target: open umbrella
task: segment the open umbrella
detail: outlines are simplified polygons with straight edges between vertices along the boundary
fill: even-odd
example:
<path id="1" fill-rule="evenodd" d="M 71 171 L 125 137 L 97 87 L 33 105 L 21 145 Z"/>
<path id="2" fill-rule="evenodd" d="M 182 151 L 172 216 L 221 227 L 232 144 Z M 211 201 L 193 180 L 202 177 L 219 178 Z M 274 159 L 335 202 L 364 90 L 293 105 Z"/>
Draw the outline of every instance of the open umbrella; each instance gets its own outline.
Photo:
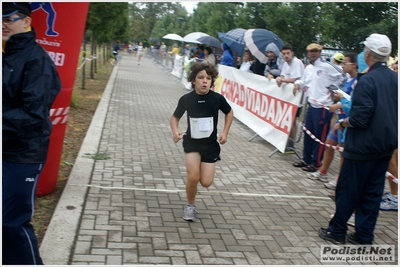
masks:
<path id="1" fill-rule="evenodd" d="M 221 42 L 219 40 L 212 36 L 203 36 L 197 39 L 201 44 L 205 44 L 212 47 L 220 48 L 221 46 Z"/>
<path id="2" fill-rule="evenodd" d="M 261 62 L 265 64 L 268 62 L 268 58 L 265 52 L 267 45 L 272 42 L 276 44 L 280 51 L 284 44 L 282 40 L 274 33 L 270 31 L 263 29 L 250 29 L 245 32 L 244 37 L 245 43 L 248 48 L 253 55 Z"/>
<path id="3" fill-rule="evenodd" d="M 183 37 L 183 41 L 189 43 L 200 43 L 197 39 L 203 36 L 208 36 L 210 35 L 200 32 L 192 32 L 194 33 L 190 33 Z"/>
<path id="4" fill-rule="evenodd" d="M 244 51 L 245 43 L 244 38 L 244 34 L 247 30 L 240 28 L 236 28 L 225 33 L 225 35 L 221 38 L 229 47 L 235 51 L 240 55 L 243 55 Z"/>
<path id="5" fill-rule="evenodd" d="M 154 37 L 151 37 L 150 40 L 152 42 L 159 42 L 159 39 Z"/>
<path id="6" fill-rule="evenodd" d="M 183 41 L 183 37 L 180 36 L 180 35 L 172 33 L 171 33 L 169 34 L 168 34 L 162 37 L 164 39 L 174 40 L 179 41 Z"/>

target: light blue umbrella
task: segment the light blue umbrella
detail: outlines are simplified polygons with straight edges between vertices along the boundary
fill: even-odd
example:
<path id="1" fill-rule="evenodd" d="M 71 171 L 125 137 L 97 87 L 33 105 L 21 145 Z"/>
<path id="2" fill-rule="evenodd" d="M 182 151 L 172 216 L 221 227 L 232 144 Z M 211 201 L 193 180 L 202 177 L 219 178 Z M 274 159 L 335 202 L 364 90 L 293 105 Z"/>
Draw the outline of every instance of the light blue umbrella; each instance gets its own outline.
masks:
<path id="1" fill-rule="evenodd" d="M 244 51 L 245 43 L 244 38 L 244 34 L 247 30 L 240 28 L 236 28 L 225 33 L 225 35 L 221 38 L 229 47 L 235 51 L 240 55 L 243 55 Z"/>
<path id="2" fill-rule="evenodd" d="M 245 32 L 244 37 L 245 43 L 248 48 L 253 55 L 261 62 L 265 64 L 268 62 L 268 58 L 265 52 L 266 46 L 272 42 L 279 48 L 280 52 L 284 44 L 282 40 L 274 33 L 270 31 L 263 29 L 250 29 Z"/>

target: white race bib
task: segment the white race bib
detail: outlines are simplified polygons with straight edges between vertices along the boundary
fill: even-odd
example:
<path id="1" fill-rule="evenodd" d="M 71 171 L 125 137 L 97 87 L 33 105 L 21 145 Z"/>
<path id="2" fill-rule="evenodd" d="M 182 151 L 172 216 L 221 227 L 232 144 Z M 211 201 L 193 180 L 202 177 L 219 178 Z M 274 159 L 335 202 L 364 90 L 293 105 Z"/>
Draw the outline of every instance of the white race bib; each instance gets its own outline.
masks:
<path id="1" fill-rule="evenodd" d="M 189 118 L 190 122 L 191 138 L 196 139 L 209 138 L 212 133 L 214 129 L 213 117 L 207 117 L 205 118 Z"/>

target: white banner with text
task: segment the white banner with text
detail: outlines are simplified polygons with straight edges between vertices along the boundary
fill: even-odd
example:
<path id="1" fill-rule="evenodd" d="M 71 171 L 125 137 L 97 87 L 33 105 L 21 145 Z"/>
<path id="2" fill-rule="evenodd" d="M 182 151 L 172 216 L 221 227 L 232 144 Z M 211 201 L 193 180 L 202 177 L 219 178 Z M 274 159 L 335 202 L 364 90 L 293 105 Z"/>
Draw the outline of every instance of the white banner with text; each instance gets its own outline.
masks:
<path id="1" fill-rule="evenodd" d="M 276 147 L 279 151 L 284 152 L 288 138 L 301 98 L 301 93 L 293 95 L 293 84 L 283 84 L 279 88 L 274 79 L 270 81 L 265 77 L 241 71 L 236 68 L 218 65 L 219 75 L 215 84 L 215 91 L 226 97 L 234 112 L 234 116 L 243 123 L 264 139 Z"/>
<path id="2" fill-rule="evenodd" d="M 172 74 L 177 77 L 180 78 L 182 77 L 183 69 L 183 57 L 179 55 L 175 54 L 173 54 L 174 59 L 173 62 L 173 68 L 171 74 Z"/>

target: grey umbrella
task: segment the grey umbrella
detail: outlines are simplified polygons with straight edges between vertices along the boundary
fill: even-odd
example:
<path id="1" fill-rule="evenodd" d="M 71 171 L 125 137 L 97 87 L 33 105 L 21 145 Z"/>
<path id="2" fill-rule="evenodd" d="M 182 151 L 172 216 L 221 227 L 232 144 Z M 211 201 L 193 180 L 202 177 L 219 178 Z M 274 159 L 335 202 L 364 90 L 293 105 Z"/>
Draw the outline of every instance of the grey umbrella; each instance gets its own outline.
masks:
<path id="1" fill-rule="evenodd" d="M 204 44 L 213 47 L 220 48 L 221 46 L 221 42 L 219 40 L 212 36 L 203 36 L 199 38 L 196 40 L 202 44 Z"/>

